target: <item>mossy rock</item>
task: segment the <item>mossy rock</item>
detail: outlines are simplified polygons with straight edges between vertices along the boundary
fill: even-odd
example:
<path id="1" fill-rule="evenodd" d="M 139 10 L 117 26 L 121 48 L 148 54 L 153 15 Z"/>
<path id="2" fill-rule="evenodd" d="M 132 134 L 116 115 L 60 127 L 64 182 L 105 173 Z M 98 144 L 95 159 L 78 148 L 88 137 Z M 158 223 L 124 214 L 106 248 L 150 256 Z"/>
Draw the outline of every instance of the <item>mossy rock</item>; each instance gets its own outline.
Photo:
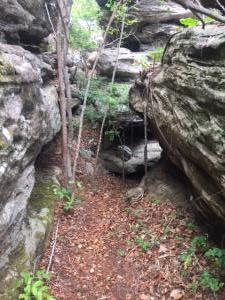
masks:
<path id="1" fill-rule="evenodd" d="M 15 285 L 22 271 L 32 271 L 32 270 L 37 258 L 41 255 L 43 250 L 46 245 L 53 226 L 54 209 L 55 195 L 53 194 L 52 185 L 53 183 L 51 179 L 43 174 L 38 174 L 36 182 L 28 203 L 26 219 L 22 231 L 24 238 L 17 249 L 10 255 L 7 268 L 0 270 L 0 300 L 14 300 L 18 298 L 18 291 Z"/>

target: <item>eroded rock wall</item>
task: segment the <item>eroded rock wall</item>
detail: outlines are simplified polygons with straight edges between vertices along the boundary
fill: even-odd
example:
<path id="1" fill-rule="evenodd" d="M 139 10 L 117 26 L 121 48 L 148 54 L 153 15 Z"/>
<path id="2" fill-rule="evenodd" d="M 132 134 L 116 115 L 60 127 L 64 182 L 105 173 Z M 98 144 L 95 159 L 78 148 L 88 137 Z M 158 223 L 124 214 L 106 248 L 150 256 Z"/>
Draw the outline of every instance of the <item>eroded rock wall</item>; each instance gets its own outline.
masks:
<path id="1" fill-rule="evenodd" d="M 225 222 L 225 71 L 225 36 L 223 27 L 216 25 L 210 25 L 204 30 L 199 27 L 183 31 L 175 35 L 171 40 L 165 54 L 161 71 L 154 78 L 150 87 L 148 78 L 142 81 L 138 80 L 131 90 L 131 105 L 137 112 L 143 112 L 143 103 L 147 100 L 148 108 L 148 117 L 152 126 L 171 160 L 180 167 L 189 179 L 196 193 L 191 201 L 199 215 L 209 225 L 211 229 L 223 235 Z M 148 73 L 147 77 L 152 75 Z"/>
<path id="2" fill-rule="evenodd" d="M 58 104 L 58 96 L 56 88 L 53 83 L 56 73 L 52 66 L 30 52 L 21 47 L 28 44 L 35 47 L 40 45 L 45 37 L 50 33 L 51 27 L 45 9 L 45 2 L 51 15 L 55 10 L 55 2 L 50 0 L 46 1 L 40 0 L 15 0 L 9 1 L 0 0 L 0 246 L 0 299 L 17 299 L 15 281 L 21 271 L 31 269 L 43 245 L 52 222 L 52 211 L 53 204 L 49 205 L 48 197 L 44 197 L 43 190 L 35 200 L 32 196 L 34 184 L 39 186 L 35 179 L 35 161 L 43 146 L 52 140 L 61 129 L 61 121 Z M 57 14 L 51 16 L 53 21 Z M 45 185 L 45 194 L 48 195 Z"/>

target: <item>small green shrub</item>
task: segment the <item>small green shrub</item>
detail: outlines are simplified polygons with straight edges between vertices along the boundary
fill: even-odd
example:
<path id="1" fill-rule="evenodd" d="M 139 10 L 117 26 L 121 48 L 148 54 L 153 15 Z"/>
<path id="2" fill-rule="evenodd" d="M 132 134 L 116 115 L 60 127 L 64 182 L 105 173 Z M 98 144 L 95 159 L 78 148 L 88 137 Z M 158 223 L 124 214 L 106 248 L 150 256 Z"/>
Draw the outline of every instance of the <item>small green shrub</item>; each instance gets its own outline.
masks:
<path id="1" fill-rule="evenodd" d="M 148 56 L 152 58 L 154 62 L 160 62 L 163 54 L 164 50 L 163 48 L 157 48 L 153 51 L 150 51 L 148 54 Z"/>
<path id="2" fill-rule="evenodd" d="M 148 241 L 146 241 L 144 237 L 140 237 L 136 238 L 136 241 L 137 245 L 141 247 L 142 251 L 146 252 L 150 249 L 151 245 Z"/>
<path id="3" fill-rule="evenodd" d="M 73 192 L 71 190 L 64 187 L 60 185 L 53 185 L 53 191 L 56 196 L 60 199 L 64 200 L 64 204 L 63 209 L 67 213 L 72 211 L 75 205 L 81 203 L 82 199 L 78 196 L 74 197 L 73 194 Z M 76 181 L 75 184 L 78 189 L 78 190 L 82 189 L 82 185 L 80 181 Z"/>
<path id="4" fill-rule="evenodd" d="M 211 248 L 204 254 L 205 258 L 213 262 L 217 267 L 224 268 L 225 266 L 225 250 L 223 249 L 218 248 L 214 247 L 215 248 Z"/>
<path id="5" fill-rule="evenodd" d="M 22 272 L 21 275 L 22 278 L 17 282 L 17 288 L 20 290 L 19 299 L 30 300 L 52 300 L 56 299 L 54 298 L 50 295 L 49 288 L 47 284 L 50 280 L 50 275 L 45 273 L 46 272 L 42 270 L 38 270 L 40 271 L 37 271 L 36 275 L 34 275 L 28 272 Z"/>
<path id="6" fill-rule="evenodd" d="M 199 284 L 201 285 L 203 289 L 208 289 L 214 293 L 214 294 L 218 292 L 224 285 L 219 279 L 215 278 L 212 274 L 207 271 L 204 271 L 201 276 L 199 280 Z"/>

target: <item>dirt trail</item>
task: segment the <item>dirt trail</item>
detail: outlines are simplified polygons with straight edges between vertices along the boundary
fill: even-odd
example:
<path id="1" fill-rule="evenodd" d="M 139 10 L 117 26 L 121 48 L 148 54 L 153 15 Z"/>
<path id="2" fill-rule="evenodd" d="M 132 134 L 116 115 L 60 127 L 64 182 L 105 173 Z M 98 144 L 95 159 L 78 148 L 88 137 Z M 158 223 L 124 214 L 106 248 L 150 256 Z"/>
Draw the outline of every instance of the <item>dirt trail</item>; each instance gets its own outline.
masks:
<path id="1" fill-rule="evenodd" d="M 190 274 L 184 274 L 183 266 L 179 259 L 181 252 L 189 246 L 194 235 L 199 234 L 198 229 L 190 229 L 187 225 L 190 221 L 187 213 L 179 211 L 174 205 L 168 201 L 163 202 L 148 195 L 137 203 L 130 205 L 125 201 L 124 196 L 127 187 L 132 187 L 135 183 L 131 181 L 124 186 L 121 179 L 102 171 L 93 179 L 85 175 L 79 176 L 83 186 L 82 194 L 84 198 L 84 202 L 76 206 L 72 214 L 65 214 L 59 206 L 56 211 L 56 219 L 60 218 L 59 232 L 52 270 L 53 276 L 51 283 L 51 290 L 56 299 L 75 300 L 81 299 L 92 300 L 102 300 L 106 299 L 115 300 L 194 299 L 212 299 L 207 293 L 199 293 L 191 294 L 189 285 L 195 276 L 195 271 L 190 270 Z M 47 266 L 51 249 L 49 247 L 40 266 Z M 90 141 L 91 133 L 86 131 L 86 142 Z"/>

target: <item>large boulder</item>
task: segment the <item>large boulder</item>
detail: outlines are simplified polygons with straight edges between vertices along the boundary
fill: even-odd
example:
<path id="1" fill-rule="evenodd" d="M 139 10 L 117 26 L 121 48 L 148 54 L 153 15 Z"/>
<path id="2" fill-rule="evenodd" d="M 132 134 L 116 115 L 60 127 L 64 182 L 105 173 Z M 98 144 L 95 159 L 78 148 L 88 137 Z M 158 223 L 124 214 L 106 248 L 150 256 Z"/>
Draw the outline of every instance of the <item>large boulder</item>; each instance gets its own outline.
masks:
<path id="1" fill-rule="evenodd" d="M 123 145 L 123 149 L 120 145 L 117 149 L 105 151 L 101 153 L 101 157 L 104 165 L 107 170 L 119 174 L 132 174 L 138 172 L 144 172 L 144 154 L 145 146 L 144 142 L 139 142 L 139 144 L 132 148 L 130 151 L 133 154 L 127 157 L 128 152 L 125 147 Z M 147 167 L 151 167 L 159 161 L 161 157 L 162 149 L 157 141 L 149 141 L 147 145 Z M 125 153 L 123 154 L 121 153 L 121 149 Z"/>
<path id="2" fill-rule="evenodd" d="M 57 15 L 56 2 L 52 0 L 0 0 L 0 35 L 1 33 L 0 40 L 5 41 L 16 44 L 20 43 L 25 44 L 39 44 L 43 38 L 48 36 L 52 30 L 51 25 L 49 21 L 47 12 L 45 6 L 45 2 L 47 6 L 53 22 L 54 22 L 55 18 Z"/>
<path id="3" fill-rule="evenodd" d="M 137 77 L 140 72 L 142 68 L 140 62 L 142 58 L 147 54 L 139 52 L 137 53 L 132 52 L 128 49 L 124 48 L 120 48 L 120 53 L 118 59 L 118 65 L 116 73 L 116 78 L 123 80 L 128 80 L 137 78 Z M 111 78 L 116 64 L 117 58 L 117 48 L 107 48 L 102 51 L 99 59 L 97 65 L 97 70 L 99 74 Z M 88 62 L 91 66 L 94 63 L 97 53 L 91 53 L 88 59 Z"/>
<path id="4" fill-rule="evenodd" d="M 29 52 L 18 46 L 13 46 L 0 44 L 0 158 L 0 239 L 1 243 L 0 256 L 0 299 L 11 299 L 7 294 L 4 278 L 9 279 L 16 275 L 16 271 L 15 262 L 19 265 L 21 271 L 23 263 L 27 266 L 32 263 L 35 257 L 38 243 L 33 245 L 32 249 L 28 246 L 34 242 L 34 231 L 38 232 L 38 225 L 33 227 L 28 216 L 28 211 L 29 199 L 35 182 L 34 171 L 34 162 L 43 145 L 51 141 L 56 134 L 60 130 L 61 124 L 58 103 L 58 98 L 56 88 L 50 84 L 49 79 L 52 75 L 52 70 L 50 66 L 40 60 Z M 6 276 L 6 271 L 13 264 L 13 271 L 10 276 Z M 42 239 L 44 239 L 46 228 L 41 223 Z"/>
<path id="5" fill-rule="evenodd" d="M 139 79 L 131 90 L 131 105 L 136 111 L 143 112 L 143 103 L 147 100 L 148 108 L 148 117 L 162 145 L 167 151 L 169 157 L 188 177 L 196 193 L 192 200 L 192 204 L 200 216 L 206 221 L 210 228 L 223 233 L 225 226 L 225 82 L 224 64 L 225 60 L 225 36 L 223 26 L 211 25 L 204 30 L 200 27 L 183 31 L 172 38 L 167 48 L 163 61 L 162 69 L 154 79 L 152 85 L 152 98 L 143 97 L 143 90 L 149 87 L 147 78 L 141 82 Z"/>

